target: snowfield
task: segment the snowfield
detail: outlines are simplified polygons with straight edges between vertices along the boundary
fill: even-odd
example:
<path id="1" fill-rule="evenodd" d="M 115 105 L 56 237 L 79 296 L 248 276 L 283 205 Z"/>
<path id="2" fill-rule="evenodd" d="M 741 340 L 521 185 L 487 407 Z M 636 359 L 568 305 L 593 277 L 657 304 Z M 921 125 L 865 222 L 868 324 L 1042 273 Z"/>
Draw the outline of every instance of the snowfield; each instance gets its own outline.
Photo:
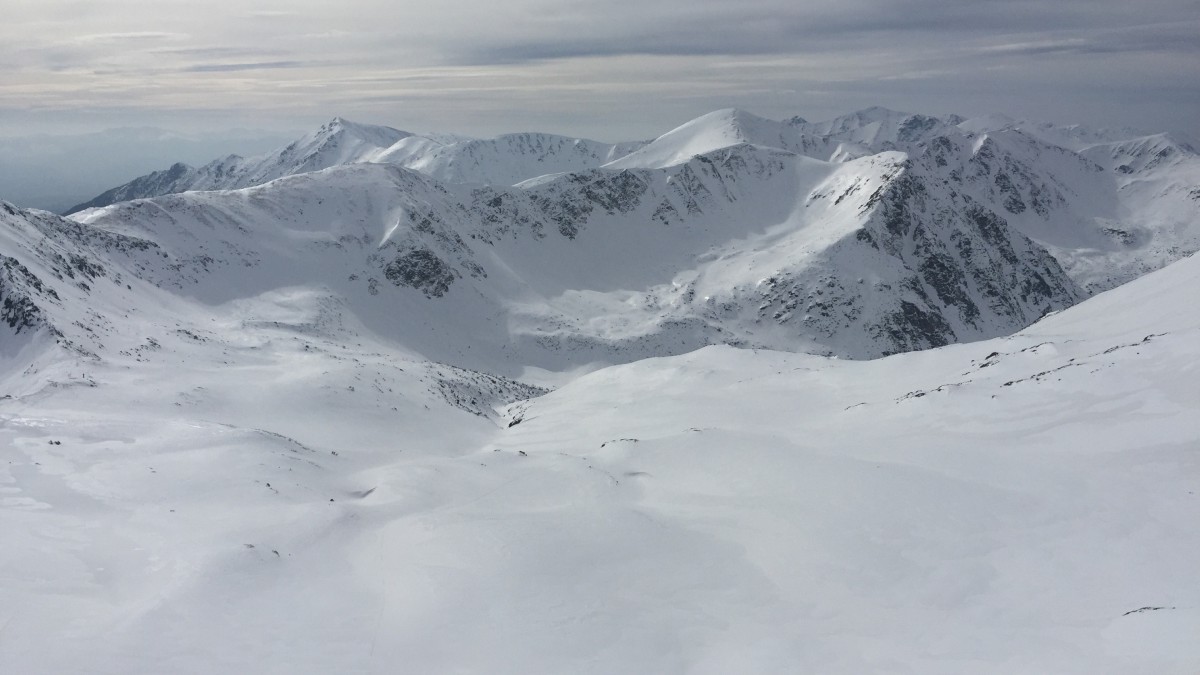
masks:
<path id="1" fill-rule="evenodd" d="M 648 143 L 606 146 L 538 136 L 438 140 L 336 120 L 288 156 L 321 170 L 284 171 L 262 158 L 237 162 L 275 180 L 231 190 L 162 195 L 83 211 L 71 219 L 0 205 L 0 673 L 32 674 L 283 673 L 605 673 L 1196 674 L 1200 664 L 1200 261 L 1196 249 L 1194 151 L 1166 138 L 1127 139 L 999 119 L 939 119 L 872 109 L 827 122 L 773 121 L 721 110 Z M 437 159 L 446 172 L 490 167 L 501 180 L 490 186 L 360 157 L 380 151 Z M 1131 239 L 1117 246 L 1097 229 L 1110 216 Z M 521 183 L 542 151 L 555 170 Z M 524 159 L 505 166 L 506 143 Z"/>
<path id="2" fill-rule="evenodd" d="M 0 562 L 0 657 L 12 673 L 455 672 L 1191 673 L 1200 661 L 1200 530 L 1199 312 L 1190 300 L 1200 279 L 1200 259 L 1190 258 L 1054 316 L 1012 337 L 861 362 L 721 347 L 598 370 L 488 419 L 446 404 L 430 368 L 367 340 L 335 342 L 300 330 L 305 297 L 227 308 L 200 341 L 184 335 L 111 364 L 44 364 L 45 387 L 0 402 L 0 526 L 6 542 Z"/>

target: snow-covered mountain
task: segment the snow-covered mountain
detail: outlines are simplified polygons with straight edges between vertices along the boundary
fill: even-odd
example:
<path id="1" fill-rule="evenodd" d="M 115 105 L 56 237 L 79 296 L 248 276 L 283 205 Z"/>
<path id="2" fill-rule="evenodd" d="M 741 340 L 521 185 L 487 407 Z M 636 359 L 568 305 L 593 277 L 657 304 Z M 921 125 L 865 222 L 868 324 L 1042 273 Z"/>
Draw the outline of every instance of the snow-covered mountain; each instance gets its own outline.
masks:
<path id="1" fill-rule="evenodd" d="M 610 168 L 648 168 L 668 166 L 682 162 L 696 155 L 739 144 L 747 144 L 780 149 L 827 161 L 843 161 L 890 150 L 908 150 L 940 133 L 960 133 L 956 126 L 962 119 L 953 115 L 945 119 L 899 112 L 875 107 L 818 123 L 811 123 L 798 116 L 784 121 L 769 120 L 740 109 L 719 110 L 700 117 L 672 130 L 626 156 L 609 164 Z"/>
<path id="2" fill-rule="evenodd" d="M 1132 130 L 1099 130 L 1015 120 L 999 115 L 968 119 L 904 113 L 875 107 L 822 122 L 809 122 L 799 117 L 774 122 L 737 109 L 719 110 L 687 123 L 649 142 L 606 144 L 545 134 L 512 134 L 489 139 L 418 135 L 336 119 L 288 148 L 250 160 L 230 157 L 195 170 L 180 164 L 119 187 L 76 209 L 191 190 L 235 189 L 260 184 L 282 176 L 349 163 L 388 163 L 409 168 L 446 182 L 508 186 L 597 169 L 664 169 L 722 149 L 748 145 L 800 155 L 826 162 L 841 163 L 886 152 L 902 152 L 910 158 L 937 157 L 936 179 L 986 206 L 1027 237 L 1049 250 L 1077 284 L 1090 293 L 1116 286 L 1200 248 L 1194 216 L 1200 198 L 1200 158 L 1192 146 L 1164 135 L 1148 136 Z"/>
<path id="3" fill-rule="evenodd" d="M 409 391 L 392 397 L 409 405 L 433 400 L 478 415 L 493 415 L 493 406 L 543 392 L 540 388 L 430 360 L 406 347 L 396 335 L 382 341 L 361 322 L 342 297 L 317 283 L 293 284 L 281 273 L 273 282 L 255 288 L 251 273 L 198 297 L 191 294 L 200 278 L 211 281 L 215 276 L 202 273 L 248 262 L 244 257 L 221 262 L 205 257 L 206 247 L 190 258 L 179 257 L 176 240 L 164 238 L 162 242 L 94 228 L 42 212 L 22 211 L 0 201 L 0 302 L 0 380 L 11 397 L 63 386 L 57 375 L 67 362 L 84 369 L 153 361 L 155 352 L 183 349 L 183 355 L 195 350 L 197 368 L 211 368 L 232 350 L 290 335 L 296 349 L 336 354 L 354 344 L 356 354 L 406 362 L 393 368 Z M 300 239 L 267 239 L 266 247 L 299 243 Z M 292 261 L 273 261 L 282 266 Z M 244 249 L 242 255 L 258 254 Z"/>
<path id="4" fill-rule="evenodd" d="M 207 190 L 236 189 L 261 184 L 280 177 L 363 161 L 406 138 L 412 134 L 386 127 L 354 123 L 339 117 L 332 120 L 315 131 L 276 151 L 252 158 L 231 155 L 197 168 L 178 163 L 166 170 L 152 173 L 105 192 L 90 201 L 73 207 L 69 213 L 139 198 L 177 193 L 192 190 Z"/>
<path id="5" fill-rule="evenodd" d="M 516 319 L 484 313 L 488 283 L 533 303 L 569 275 L 577 245 L 646 229 L 623 216 L 621 195 L 692 196 L 701 214 L 714 214 L 804 178 L 810 198 L 792 210 L 861 213 L 858 227 L 809 215 L 804 242 L 841 266 L 842 232 L 867 232 L 879 247 L 856 245 L 884 277 L 944 245 L 933 203 L 923 164 L 896 156 L 830 165 L 740 146 L 671 168 L 567 176 L 522 190 L 452 186 L 404 169 L 375 165 L 338 167 L 240 191 L 167 196 L 93 213 L 98 226 L 0 206 L 0 277 L 5 313 L 0 329 L 0 579 L 0 663 L 21 673 L 292 672 L 650 672 L 1189 673 L 1195 668 L 1200 617 L 1197 475 L 1200 258 L 1194 256 L 1087 300 L 1006 337 L 865 361 L 719 346 L 592 371 L 525 374 L 558 385 L 553 394 L 503 377 L 429 360 L 411 346 L 441 302 L 461 302 L 462 324 L 439 335 L 487 351 L 486 326 Z M 949 244 L 964 240 L 972 257 L 1012 248 L 990 263 L 1028 275 L 1039 249 L 992 222 L 948 224 Z M 717 287 L 742 264 L 773 267 L 758 239 L 772 237 L 787 258 L 791 226 L 756 235 L 751 223 L 704 281 Z M 557 296 L 558 307 L 608 304 L 601 261 L 581 273 L 593 290 Z M 695 224 L 693 234 L 669 219 L 655 224 L 691 245 L 730 234 Z M 440 203 L 462 203 L 473 194 L 481 209 L 442 213 Z M 586 205 L 592 210 L 574 221 L 543 217 Z M 476 226 L 455 239 L 460 220 Z"/>
<path id="6" fill-rule="evenodd" d="M 68 218 L 0 203 L 0 656 L 6 670 L 25 673 L 280 672 L 637 672 L 1190 673 L 1198 659 L 1196 459 L 1200 320 L 1193 290 L 1200 281 L 1200 164 L 1193 146 L 1174 138 L 871 109 L 823 122 L 766 120 L 736 109 L 713 112 L 645 143 L 605 144 L 537 133 L 471 140 L 335 121 L 279 152 L 147 176 Z"/>
<path id="7" fill-rule="evenodd" d="M 276 151 L 248 159 L 233 155 L 195 169 L 179 163 L 166 170 L 152 173 L 107 191 L 90 201 L 73 207 L 69 213 L 129 200 L 197 190 L 231 190 L 263 184 L 277 178 L 348 164 L 371 162 L 405 166 L 447 181 L 509 185 L 549 173 L 587 169 L 610 161 L 642 145 L 638 143 L 607 144 L 540 133 L 507 134 L 491 139 L 476 139 L 440 134 L 418 135 L 386 127 L 354 123 L 338 117 L 303 138 Z"/>
<path id="8" fill-rule="evenodd" d="M 1143 137 L 1132 131 L 1109 131 L 1018 122 L 997 116 L 966 120 L 953 115 L 943 119 L 872 108 L 820 123 L 810 123 L 798 118 L 779 124 L 737 111 L 719 111 L 671 132 L 616 164 L 634 167 L 639 157 L 654 166 L 698 148 L 711 149 L 736 142 L 784 148 L 822 160 L 843 161 L 886 151 L 903 151 L 911 157 L 936 156 L 945 182 L 987 204 L 1020 231 L 1051 251 L 1076 282 L 1090 292 L 1111 288 L 1200 248 L 1195 222 L 1200 157 L 1191 145 L 1162 136 Z M 1146 159 L 1139 161 L 1110 161 L 1121 153 L 1136 152 Z"/>
<path id="9" fill-rule="evenodd" d="M 1079 300 L 1081 293 L 1052 257 L 983 204 L 949 190 L 929 173 L 936 165 L 889 152 L 846 162 L 824 162 L 774 149 L 741 144 L 662 169 L 598 169 L 550 176 L 509 188 L 447 183 L 391 165 L 357 164 L 294 176 L 242 191 L 196 192 L 125 203 L 75 216 L 94 229 L 156 243 L 171 264 L 134 269 L 157 285 L 215 304 L 292 285 L 319 284 L 340 294 L 369 327 L 432 358 L 476 368 L 495 368 L 497 363 L 559 369 L 592 362 L 621 362 L 721 343 L 829 353 L 860 358 L 1006 334 Z"/>
<path id="10" fill-rule="evenodd" d="M 449 144 L 430 147 L 418 156 L 407 156 L 407 149 L 398 153 L 400 143 L 376 157 L 372 161 L 399 164 L 445 181 L 510 185 L 548 174 L 586 170 L 614 160 L 641 146 L 642 142 L 609 144 L 542 133 L 505 134 L 491 139 L 468 139 Z"/>

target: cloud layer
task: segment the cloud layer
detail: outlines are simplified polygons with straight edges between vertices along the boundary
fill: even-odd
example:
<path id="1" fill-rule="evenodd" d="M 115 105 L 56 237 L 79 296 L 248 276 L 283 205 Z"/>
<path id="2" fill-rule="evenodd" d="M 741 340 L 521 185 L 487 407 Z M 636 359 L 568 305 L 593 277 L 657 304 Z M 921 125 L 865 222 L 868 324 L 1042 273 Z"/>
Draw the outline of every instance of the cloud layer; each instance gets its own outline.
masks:
<path id="1" fill-rule="evenodd" d="M 17 132 L 25 125 L 240 124 L 303 126 L 336 114 L 403 127 L 485 133 L 540 128 L 609 139 L 648 136 L 712 108 L 735 105 L 769 116 L 821 118 L 873 104 L 930 112 L 1001 113 L 1071 122 L 1200 132 L 1200 6 L 1193 0 L 1150 0 L 1140 3 L 1109 0 L 806 0 L 658 0 L 511 0 L 501 3 L 473 0 L 415 3 L 376 0 L 255 2 L 235 10 L 212 0 L 47 0 L 8 7 L 1 29 L 0 131 Z"/>

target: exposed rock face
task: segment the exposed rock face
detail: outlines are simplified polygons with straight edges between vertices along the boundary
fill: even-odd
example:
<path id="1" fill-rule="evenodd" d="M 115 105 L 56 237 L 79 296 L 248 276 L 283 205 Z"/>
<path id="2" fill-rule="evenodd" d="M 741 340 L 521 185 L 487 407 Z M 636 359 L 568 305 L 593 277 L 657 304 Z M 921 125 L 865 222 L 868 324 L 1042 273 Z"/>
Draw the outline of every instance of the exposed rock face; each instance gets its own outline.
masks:
<path id="1" fill-rule="evenodd" d="M 384 276 L 398 286 L 406 286 L 420 290 L 429 298 L 435 298 L 443 296 L 457 277 L 457 273 L 431 251 L 427 249 L 418 249 L 408 251 L 395 257 L 384 269 Z"/>
<path id="2" fill-rule="evenodd" d="M 0 256 L 0 320 L 17 334 L 43 326 L 45 322 L 43 315 L 35 299 L 42 295 L 48 300 L 58 300 L 57 293 L 52 289 L 45 288 L 41 281 L 17 260 L 7 256 Z"/>

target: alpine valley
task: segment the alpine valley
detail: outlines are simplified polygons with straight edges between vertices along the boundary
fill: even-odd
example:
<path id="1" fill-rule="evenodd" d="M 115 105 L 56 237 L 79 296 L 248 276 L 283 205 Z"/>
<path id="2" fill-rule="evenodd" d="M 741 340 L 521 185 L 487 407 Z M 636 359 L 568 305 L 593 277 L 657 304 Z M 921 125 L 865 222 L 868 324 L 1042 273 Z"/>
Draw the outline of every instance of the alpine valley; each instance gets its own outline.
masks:
<path id="1" fill-rule="evenodd" d="M 937 117 L 872 108 L 822 122 L 769 120 L 732 108 L 707 114 L 649 141 L 606 143 L 531 132 L 484 139 L 407 132 L 335 119 L 286 147 L 254 158 L 229 156 L 200 167 L 178 164 L 111 189 L 63 216 L 0 203 L 0 671 L 19 673 L 1194 673 L 1200 661 L 1200 302 L 1200 154 L 1183 138 L 1007 119 Z"/>

